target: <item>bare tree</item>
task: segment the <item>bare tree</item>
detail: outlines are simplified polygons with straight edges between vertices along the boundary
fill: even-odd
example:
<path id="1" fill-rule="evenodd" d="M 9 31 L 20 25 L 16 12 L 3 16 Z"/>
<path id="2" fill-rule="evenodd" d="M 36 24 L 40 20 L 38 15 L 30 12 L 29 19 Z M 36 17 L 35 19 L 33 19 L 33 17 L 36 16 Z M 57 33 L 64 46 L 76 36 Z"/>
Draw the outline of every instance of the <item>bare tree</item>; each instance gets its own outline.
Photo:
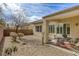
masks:
<path id="1" fill-rule="evenodd" d="M 4 15 L 4 9 L 2 8 L 5 7 L 6 8 L 7 5 L 4 3 L 0 5 L 0 23 L 1 25 L 5 25 L 5 15 Z M 3 6 L 3 7 L 2 7 Z"/>
<path id="2" fill-rule="evenodd" d="M 13 14 L 12 15 L 13 19 L 12 19 L 15 27 L 16 29 L 16 34 L 18 31 L 20 27 L 20 30 L 23 26 L 24 28 L 24 25 L 28 23 L 27 17 L 26 17 L 25 13 L 21 10 L 15 10 L 17 11 Z"/>

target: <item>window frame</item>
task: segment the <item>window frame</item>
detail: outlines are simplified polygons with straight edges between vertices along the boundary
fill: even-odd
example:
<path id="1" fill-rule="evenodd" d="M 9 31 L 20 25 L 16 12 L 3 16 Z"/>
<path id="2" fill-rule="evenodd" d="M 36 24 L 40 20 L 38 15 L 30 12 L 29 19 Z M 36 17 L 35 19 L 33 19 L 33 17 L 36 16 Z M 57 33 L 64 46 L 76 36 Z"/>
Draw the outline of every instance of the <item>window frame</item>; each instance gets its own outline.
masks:
<path id="1" fill-rule="evenodd" d="M 37 25 L 39 26 L 35 26 L 35 31 L 38 32 L 42 32 L 42 25 Z"/>

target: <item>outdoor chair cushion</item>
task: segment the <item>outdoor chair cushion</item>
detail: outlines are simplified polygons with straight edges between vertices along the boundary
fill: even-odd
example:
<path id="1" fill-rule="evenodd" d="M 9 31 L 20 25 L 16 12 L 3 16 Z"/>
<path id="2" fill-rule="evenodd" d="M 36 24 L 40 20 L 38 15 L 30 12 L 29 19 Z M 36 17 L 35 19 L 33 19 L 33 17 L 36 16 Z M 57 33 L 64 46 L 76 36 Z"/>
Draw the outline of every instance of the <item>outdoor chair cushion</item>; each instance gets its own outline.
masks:
<path id="1" fill-rule="evenodd" d="M 56 41 L 58 40 L 54 39 L 50 41 L 55 44 L 58 42 Z"/>

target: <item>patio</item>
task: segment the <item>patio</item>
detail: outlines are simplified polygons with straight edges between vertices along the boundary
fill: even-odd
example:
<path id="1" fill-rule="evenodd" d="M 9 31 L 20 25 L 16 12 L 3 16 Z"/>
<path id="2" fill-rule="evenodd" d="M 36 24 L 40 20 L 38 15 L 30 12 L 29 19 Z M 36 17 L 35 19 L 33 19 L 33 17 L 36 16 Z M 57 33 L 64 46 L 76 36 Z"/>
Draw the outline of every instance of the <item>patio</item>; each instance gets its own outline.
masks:
<path id="1" fill-rule="evenodd" d="M 21 43 L 12 43 L 11 41 L 11 37 L 5 37 L 5 42 L 3 52 L 2 54 L 5 55 L 5 53 L 4 52 L 7 47 L 12 47 L 13 45 L 17 46 L 18 50 L 14 53 L 10 54 L 16 56 L 72 56 L 73 54 L 67 52 L 53 47 L 46 45 L 42 45 L 41 41 L 42 40 L 37 38 L 33 35 L 29 36 L 24 36 L 24 39 L 22 41 L 18 41 Z M 24 43 L 26 44 L 23 44 Z"/>

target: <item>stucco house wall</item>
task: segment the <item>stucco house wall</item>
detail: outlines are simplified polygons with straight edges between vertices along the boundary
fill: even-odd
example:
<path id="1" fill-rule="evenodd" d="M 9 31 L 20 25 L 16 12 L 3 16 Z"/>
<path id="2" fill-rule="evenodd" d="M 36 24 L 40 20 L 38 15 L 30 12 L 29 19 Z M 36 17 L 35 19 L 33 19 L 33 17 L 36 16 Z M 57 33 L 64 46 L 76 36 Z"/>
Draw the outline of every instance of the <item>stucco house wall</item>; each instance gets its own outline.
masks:
<path id="1" fill-rule="evenodd" d="M 34 36 L 38 38 L 39 39 L 43 38 L 42 37 L 42 32 L 37 32 L 35 27 L 38 26 L 43 26 L 43 24 L 41 23 L 37 23 L 39 24 L 34 24 L 33 29 Z M 43 28 L 42 29 L 43 31 Z"/>
<path id="2" fill-rule="evenodd" d="M 27 29 L 32 29 L 33 30 L 33 34 L 36 38 L 41 39 L 42 39 L 42 32 L 37 32 L 36 30 L 36 26 L 42 26 L 42 31 L 43 29 L 43 22 L 41 20 L 37 20 L 37 21 L 32 22 L 28 25 L 27 26 L 26 25 Z"/>
<path id="3" fill-rule="evenodd" d="M 74 16 L 76 17 L 72 17 L 64 19 L 59 20 L 51 21 L 48 22 L 48 25 L 51 25 L 56 24 L 54 25 L 61 24 L 70 24 L 70 37 L 75 38 L 79 38 L 79 16 Z M 49 37 L 52 38 L 54 38 L 54 35 L 58 35 L 55 33 L 49 33 Z"/>
<path id="4" fill-rule="evenodd" d="M 68 18 L 63 20 L 62 22 L 65 23 L 69 23 L 70 25 L 70 34 L 72 38 L 79 38 L 79 16 L 75 16 L 75 17 Z"/>
<path id="5" fill-rule="evenodd" d="M 48 39 L 48 37 L 52 37 L 53 38 L 55 34 L 58 35 L 58 32 L 57 34 L 55 33 L 49 33 L 48 29 L 48 25 L 55 24 L 55 25 L 60 24 L 70 24 L 70 34 L 67 35 L 74 39 L 77 38 L 79 38 L 79 6 L 75 6 L 75 7 L 70 8 L 56 12 L 56 13 L 48 15 L 43 17 L 43 25 L 44 29 L 43 27 L 44 37 L 45 43 L 47 43 Z"/>

